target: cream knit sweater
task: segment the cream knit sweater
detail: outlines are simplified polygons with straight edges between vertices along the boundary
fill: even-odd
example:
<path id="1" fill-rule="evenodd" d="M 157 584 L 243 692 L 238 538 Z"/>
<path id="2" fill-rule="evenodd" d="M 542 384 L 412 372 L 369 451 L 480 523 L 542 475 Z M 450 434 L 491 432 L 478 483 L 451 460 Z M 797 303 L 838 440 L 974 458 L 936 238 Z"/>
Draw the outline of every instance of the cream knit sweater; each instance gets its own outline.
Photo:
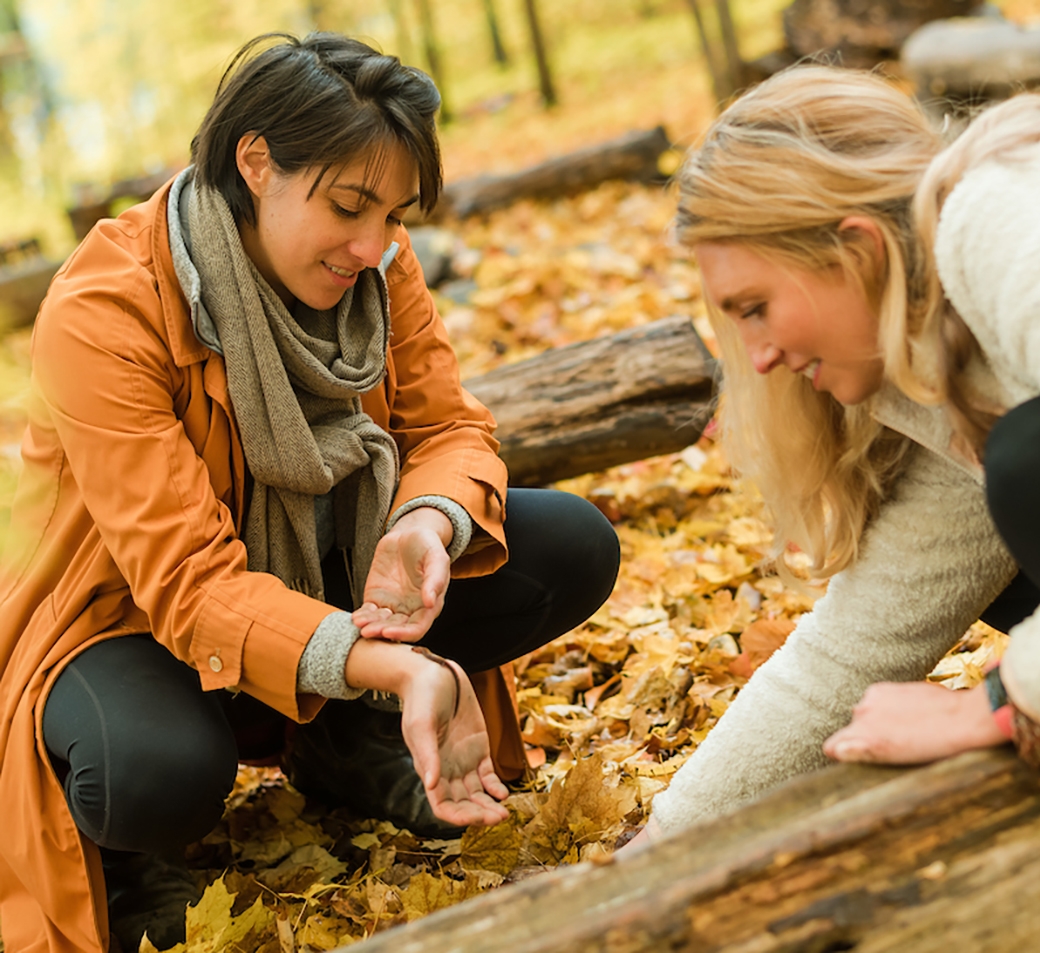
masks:
<path id="1" fill-rule="evenodd" d="M 852 709 L 870 683 L 922 679 L 1014 576 L 1017 569 L 988 516 L 980 471 L 950 452 L 950 429 L 941 410 L 921 407 L 889 387 L 874 399 L 877 420 L 915 440 L 891 497 L 865 533 L 858 562 L 832 579 L 827 592 L 801 620 L 785 645 L 753 676 L 716 727 L 654 803 L 653 814 L 664 831 L 673 831 L 736 810 L 779 782 L 829 763 L 820 747 L 827 736 L 850 721 Z M 935 250 L 943 288 L 979 341 L 989 363 L 989 388 L 1010 407 L 1040 394 L 1040 148 L 1021 160 L 982 165 L 965 176 L 944 204 Z M 1034 615 L 1015 627 L 1002 668 L 1011 698 L 1025 711 L 1040 716 L 1040 617 Z"/>

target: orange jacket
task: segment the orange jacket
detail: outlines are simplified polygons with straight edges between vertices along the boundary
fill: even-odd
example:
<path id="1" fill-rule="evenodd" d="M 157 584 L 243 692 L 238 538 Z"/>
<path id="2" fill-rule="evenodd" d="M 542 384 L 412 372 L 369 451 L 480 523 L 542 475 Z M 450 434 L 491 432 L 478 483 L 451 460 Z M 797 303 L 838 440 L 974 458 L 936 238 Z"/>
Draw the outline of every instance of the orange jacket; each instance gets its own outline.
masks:
<path id="1" fill-rule="evenodd" d="M 236 532 L 242 524 L 247 474 L 221 357 L 198 341 L 172 264 L 166 221 L 168 185 L 146 203 L 96 227 L 55 277 L 34 329 L 32 394 L 22 452 L 24 464 L 0 568 L 0 923 L 7 953 L 101 953 L 108 945 L 107 910 L 98 850 L 78 832 L 45 751 L 40 723 L 49 688 L 71 658 L 102 639 L 146 631 L 199 673 L 205 690 L 238 687 L 295 720 L 313 719 L 323 700 L 295 693 L 296 671 L 303 647 L 331 607 L 287 588 L 272 575 L 246 571 L 246 551 Z M 393 509 L 422 494 L 439 494 L 459 502 L 494 543 L 456 561 L 454 576 L 489 574 L 506 560 L 503 530 L 506 469 L 497 456 L 491 414 L 461 388 L 456 361 L 406 234 L 387 274 L 392 328 L 385 381 L 363 398 L 363 409 L 396 439 L 403 462 Z M 506 680 L 496 671 L 476 678 L 501 769 L 514 777 L 522 764 L 522 746 Z"/>

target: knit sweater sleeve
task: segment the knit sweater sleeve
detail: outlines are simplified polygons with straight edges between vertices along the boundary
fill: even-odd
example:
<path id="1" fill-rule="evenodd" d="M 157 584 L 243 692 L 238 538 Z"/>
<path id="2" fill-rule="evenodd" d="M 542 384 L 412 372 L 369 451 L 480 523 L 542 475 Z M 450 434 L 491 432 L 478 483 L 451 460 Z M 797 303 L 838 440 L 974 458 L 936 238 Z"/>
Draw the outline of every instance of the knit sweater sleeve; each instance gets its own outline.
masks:
<path id="1" fill-rule="evenodd" d="M 937 267 L 946 294 L 975 335 L 999 384 L 1014 405 L 1040 395 L 1040 283 L 1037 279 L 1037 263 L 1040 259 L 1040 219 L 1035 212 L 1040 191 L 1040 147 L 1034 146 L 1015 155 L 981 165 L 964 176 L 944 204 L 936 240 Z M 1040 614 L 1035 613 L 1010 631 L 1011 641 L 1002 663 L 1002 674 L 1010 699 L 1034 720 L 1040 721 Z"/>
<path id="2" fill-rule="evenodd" d="M 676 830 L 735 810 L 791 776 L 820 768 L 827 762 L 821 747 L 826 737 L 849 721 L 852 709 L 870 684 L 880 681 L 904 681 L 922 678 L 1013 577 L 1016 569 L 988 516 L 983 493 L 970 475 L 923 447 L 914 446 L 890 498 L 864 536 L 858 562 L 832 579 L 827 592 L 801 620 L 785 645 L 755 674 L 702 745 L 675 776 L 669 789 L 656 796 L 653 812 L 663 830 Z"/>
<path id="3" fill-rule="evenodd" d="M 1040 147 L 1035 147 L 1017 156 L 984 164 L 968 172 L 954 188 L 943 207 L 936 237 L 936 264 L 945 293 L 974 334 L 999 384 L 1017 404 L 1040 393 L 1040 284 L 1037 280 L 1037 263 L 1040 259 L 1040 218 L 1037 214 L 1037 198 L 1040 194 Z"/>

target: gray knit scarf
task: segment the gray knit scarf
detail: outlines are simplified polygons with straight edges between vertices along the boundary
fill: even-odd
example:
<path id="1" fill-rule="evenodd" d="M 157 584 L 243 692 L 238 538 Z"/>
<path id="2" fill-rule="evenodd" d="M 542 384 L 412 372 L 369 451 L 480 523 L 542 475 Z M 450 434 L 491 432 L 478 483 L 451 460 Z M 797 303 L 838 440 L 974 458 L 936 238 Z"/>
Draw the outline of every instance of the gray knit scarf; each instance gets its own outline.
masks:
<path id="1" fill-rule="evenodd" d="M 389 511 L 398 476 L 398 451 L 392 438 L 361 411 L 360 395 L 378 385 L 384 377 L 389 333 L 388 305 L 384 280 L 374 269 L 363 270 L 335 310 L 317 312 L 298 302 L 292 315 L 245 253 L 233 216 L 220 193 L 196 182 L 188 205 L 193 260 L 201 279 L 203 302 L 217 329 L 225 358 L 230 396 L 254 486 L 243 536 L 250 570 L 271 572 L 292 588 L 322 600 L 324 596 L 315 518 L 315 497 L 333 491 L 337 546 L 345 550 L 355 605 L 360 605 L 361 593 Z"/>

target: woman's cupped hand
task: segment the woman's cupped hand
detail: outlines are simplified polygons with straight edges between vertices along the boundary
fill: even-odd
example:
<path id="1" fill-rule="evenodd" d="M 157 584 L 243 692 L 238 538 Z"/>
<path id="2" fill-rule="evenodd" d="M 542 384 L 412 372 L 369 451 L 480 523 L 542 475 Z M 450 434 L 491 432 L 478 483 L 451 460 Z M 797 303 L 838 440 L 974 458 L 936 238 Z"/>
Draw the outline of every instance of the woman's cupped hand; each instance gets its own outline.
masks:
<path id="1" fill-rule="evenodd" d="M 411 642 L 421 640 L 441 611 L 450 578 L 450 561 L 446 548 L 452 539 L 453 529 L 450 520 L 439 510 L 429 507 L 421 507 L 402 516 L 377 546 L 365 586 L 363 605 L 353 612 L 352 618 L 362 637 Z"/>
<path id="2" fill-rule="evenodd" d="M 401 693 L 403 734 L 434 813 L 443 820 L 460 826 L 475 824 L 492 825 L 506 818 L 509 812 L 498 802 L 509 793 L 494 771 L 485 722 L 475 694 L 467 675 L 456 662 L 417 656 L 423 662 L 408 680 Z"/>

